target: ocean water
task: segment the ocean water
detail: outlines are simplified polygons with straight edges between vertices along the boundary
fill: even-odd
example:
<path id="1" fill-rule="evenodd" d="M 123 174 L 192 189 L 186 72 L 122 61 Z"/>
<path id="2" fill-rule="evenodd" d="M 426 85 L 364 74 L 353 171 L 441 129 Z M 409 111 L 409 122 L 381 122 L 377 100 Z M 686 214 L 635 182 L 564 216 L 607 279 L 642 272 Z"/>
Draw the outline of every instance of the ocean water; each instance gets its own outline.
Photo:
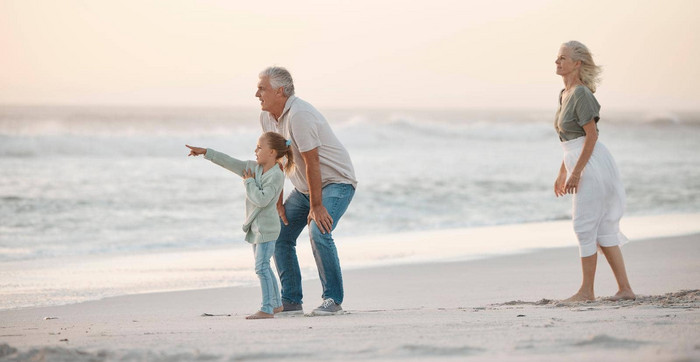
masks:
<path id="1" fill-rule="evenodd" d="M 186 144 L 213 148 L 242 159 L 254 159 L 253 149 L 260 133 L 257 109 L 70 107 L 34 107 L 0 106 L 0 289 L 22 288 L 17 272 L 9 268 L 18 262 L 45 261 L 58 265 L 63 261 L 188 250 L 204 250 L 214 248 L 247 248 L 240 226 L 244 219 L 244 188 L 239 177 L 201 158 L 187 157 Z M 552 188 L 563 154 L 553 127 L 554 111 L 444 110 L 322 110 L 351 154 L 359 183 L 355 198 L 335 233 L 337 239 L 401 232 L 563 220 L 571 217 L 571 198 L 555 198 Z M 627 215 L 653 215 L 700 212 L 700 114 L 633 114 L 621 112 L 601 116 L 600 137 L 617 160 L 627 192 Z M 284 192 L 292 190 L 288 182 Z"/>

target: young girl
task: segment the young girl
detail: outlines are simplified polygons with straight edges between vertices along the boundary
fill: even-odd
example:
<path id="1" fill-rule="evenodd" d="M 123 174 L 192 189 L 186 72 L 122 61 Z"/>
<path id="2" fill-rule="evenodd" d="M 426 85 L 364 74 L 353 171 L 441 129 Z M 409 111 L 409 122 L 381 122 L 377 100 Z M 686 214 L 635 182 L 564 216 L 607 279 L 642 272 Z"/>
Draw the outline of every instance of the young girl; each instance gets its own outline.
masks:
<path id="1" fill-rule="evenodd" d="M 285 140 L 280 134 L 272 132 L 266 132 L 259 139 L 255 150 L 256 161 L 242 161 L 211 149 L 200 148 L 186 145 L 190 150 L 189 156 L 203 155 L 209 160 L 243 177 L 246 190 L 246 220 L 243 226 L 246 241 L 252 244 L 255 258 L 255 270 L 260 280 L 262 289 L 262 304 L 259 311 L 245 318 L 248 319 L 260 319 L 273 318 L 275 313 L 282 311 L 282 305 L 278 285 L 270 265 L 270 260 L 275 250 L 275 242 L 279 235 L 281 227 L 276 205 L 278 199 L 282 191 L 285 177 L 278 163 L 282 157 L 287 157 L 287 161 L 284 167 L 284 172 L 289 173 L 293 167 L 293 157 L 289 141 Z"/>

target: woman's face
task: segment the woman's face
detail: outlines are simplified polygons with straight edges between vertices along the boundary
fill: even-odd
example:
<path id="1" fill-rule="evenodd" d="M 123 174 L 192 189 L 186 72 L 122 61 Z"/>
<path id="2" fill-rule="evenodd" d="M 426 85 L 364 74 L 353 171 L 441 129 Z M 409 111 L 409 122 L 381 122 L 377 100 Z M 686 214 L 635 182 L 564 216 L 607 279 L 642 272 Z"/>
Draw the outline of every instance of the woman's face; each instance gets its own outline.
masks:
<path id="1" fill-rule="evenodd" d="M 561 76 L 565 76 L 570 74 L 574 72 L 578 73 L 581 63 L 580 61 L 574 61 L 571 57 L 571 51 L 568 47 L 562 46 L 559 51 L 555 62 L 557 66 L 556 69 L 556 74 Z"/>

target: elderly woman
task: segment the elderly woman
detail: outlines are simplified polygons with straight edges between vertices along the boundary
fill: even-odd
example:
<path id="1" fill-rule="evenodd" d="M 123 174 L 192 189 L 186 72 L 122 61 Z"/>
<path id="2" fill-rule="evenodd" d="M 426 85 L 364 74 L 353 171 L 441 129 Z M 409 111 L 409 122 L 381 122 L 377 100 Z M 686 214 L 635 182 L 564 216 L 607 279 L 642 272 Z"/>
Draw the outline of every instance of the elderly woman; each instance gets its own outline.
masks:
<path id="1" fill-rule="evenodd" d="M 555 127 L 564 150 L 564 158 L 557 178 L 554 185 L 554 192 L 557 197 L 573 193 L 573 225 L 579 244 L 583 275 L 582 285 L 577 293 L 565 301 L 569 302 L 594 300 L 594 282 L 597 260 L 597 249 L 601 250 L 611 267 L 617 281 L 619 290 L 610 300 L 636 299 L 629 283 L 620 247 L 628 239 L 619 231 L 619 221 L 624 211 L 625 203 L 625 193 L 615 161 L 605 146 L 598 141 L 599 104 L 593 94 L 596 90 L 600 68 L 594 62 L 591 54 L 585 45 L 576 41 L 571 41 L 561 45 L 556 62 L 556 73 L 562 77 L 565 88 L 560 92 L 559 105 L 555 120 Z"/>

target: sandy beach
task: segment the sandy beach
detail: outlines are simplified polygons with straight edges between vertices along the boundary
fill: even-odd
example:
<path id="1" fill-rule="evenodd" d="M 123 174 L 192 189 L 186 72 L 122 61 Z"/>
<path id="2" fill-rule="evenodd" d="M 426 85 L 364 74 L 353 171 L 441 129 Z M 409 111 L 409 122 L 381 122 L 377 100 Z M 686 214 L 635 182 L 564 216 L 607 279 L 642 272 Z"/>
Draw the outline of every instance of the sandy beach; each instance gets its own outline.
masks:
<path id="1" fill-rule="evenodd" d="M 700 86 L 699 0 L 653 1 L 410 1 L 220 1 L 0 0 L 0 281 L 0 362 L 41 361 L 81 362 L 124 361 L 632 361 L 700 362 Z M 589 298 L 593 259 L 586 258 L 584 295 L 590 302 L 564 303 L 582 287 L 582 255 L 592 255 L 592 242 L 621 242 L 624 270 L 616 249 L 607 253 L 627 297 L 630 283 L 637 299 L 611 302 L 619 287 L 603 252 L 598 251 L 594 298 Z M 285 298 L 298 301 L 297 262 L 303 288 L 303 312 L 293 316 L 256 313 L 276 310 L 275 257 L 285 278 Z M 211 149 L 241 161 L 258 162 L 253 176 L 212 157 Z M 279 191 L 289 226 L 281 227 L 272 207 Z M 332 314 L 341 301 L 343 313 L 330 316 L 312 315 L 322 302 Z M 276 172 L 277 160 L 288 166 L 283 182 Z M 318 238 L 311 219 L 332 235 Z M 247 243 L 253 239 L 271 242 L 262 246 Z M 274 251 L 271 271 L 265 260 Z M 560 192 L 566 168 L 565 195 Z"/>
<path id="2" fill-rule="evenodd" d="M 330 317 L 289 317 L 257 321 L 244 320 L 244 316 L 256 310 L 260 292 L 258 287 L 239 287 L 133 295 L 62 306 L 0 311 L 0 361 L 42 360 L 57 361 L 122 361 L 337 360 L 482 360 L 533 361 L 588 360 L 687 361 L 700 359 L 700 234 L 634 241 L 623 248 L 632 285 L 639 297 L 636 301 L 610 302 L 601 299 L 617 291 L 614 279 L 603 257 L 599 257 L 595 302 L 566 305 L 558 302 L 574 292 L 581 280 L 576 247 L 551 248 L 523 254 L 496 257 L 480 260 L 371 267 L 345 272 L 347 314 Z M 314 279 L 304 281 L 305 311 L 309 312 L 320 303 L 320 284 Z"/>

